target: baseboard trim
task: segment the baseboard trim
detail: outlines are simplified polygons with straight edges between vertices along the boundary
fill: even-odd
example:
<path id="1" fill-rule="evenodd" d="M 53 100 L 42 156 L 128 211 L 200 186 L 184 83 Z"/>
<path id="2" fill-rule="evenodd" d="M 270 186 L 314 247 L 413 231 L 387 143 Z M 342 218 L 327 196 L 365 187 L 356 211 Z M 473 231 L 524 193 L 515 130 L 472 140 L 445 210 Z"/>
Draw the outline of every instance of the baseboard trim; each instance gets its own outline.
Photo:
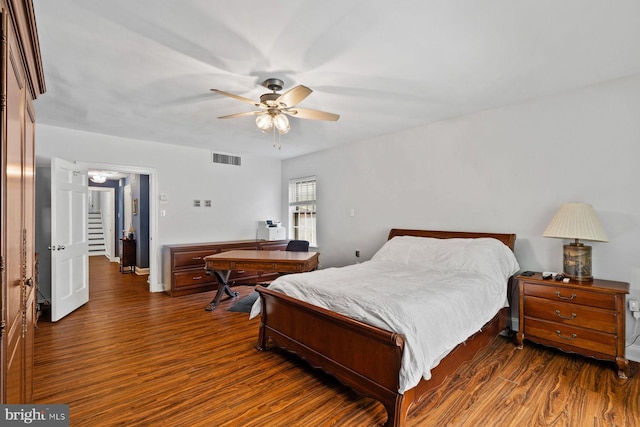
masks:
<path id="1" fill-rule="evenodd" d="M 149 275 L 150 273 L 150 269 L 149 267 L 145 268 L 140 268 L 136 266 L 135 269 L 135 274 L 140 275 Z"/>
<path id="2" fill-rule="evenodd" d="M 626 348 L 626 350 L 625 354 L 627 359 L 636 362 L 640 363 L 640 345 L 635 344 L 637 345 L 632 345 Z"/>

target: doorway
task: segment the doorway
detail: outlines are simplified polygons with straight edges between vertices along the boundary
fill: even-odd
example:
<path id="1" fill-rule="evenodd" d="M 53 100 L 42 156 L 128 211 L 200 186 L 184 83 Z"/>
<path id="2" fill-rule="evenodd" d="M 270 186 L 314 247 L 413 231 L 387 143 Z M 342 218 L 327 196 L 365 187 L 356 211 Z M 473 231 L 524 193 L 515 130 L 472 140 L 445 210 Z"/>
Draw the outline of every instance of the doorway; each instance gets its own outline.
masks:
<path id="1" fill-rule="evenodd" d="M 160 276 L 154 271 L 154 264 L 158 261 L 153 255 L 154 246 L 155 222 L 153 196 L 155 189 L 154 171 L 137 168 L 109 165 L 101 165 L 97 167 L 92 164 L 86 164 L 89 177 L 99 174 L 106 178 L 105 182 L 97 184 L 91 184 L 90 191 L 98 188 L 111 189 L 115 190 L 115 197 L 111 203 L 114 207 L 112 226 L 112 233 L 109 237 L 113 239 L 113 260 L 117 262 L 121 256 L 119 240 L 123 238 L 128 238 L 132 233 L 136 242 L 136 271 L 140 274 L 149 274 L 149 290 L 153 292 L 157 291 L 154 280 Z"/>
<path id="2" fill-rule="evenodd" d="M 91 242 L 89 244 L 90 256 L 95 254 L 104 255 L 112 262 L 117 262 L 115 247 L 115 225 L 116 219 L 115 208 L 116 204 L 115 189 L 95 186 L 89 186 L 89 216 L 98 214 L 101 222 L 101 231 L 104 247 L 103 252 L 99 251 L 91 251 Z M 89 235 L 89 239 L 91 240 L 91 235 Z M 91 228 L 91 224 L 88 226 Z"/>
<path id="3" fill-rule="evenodd" d="M 148 234 L 146 241 L 149 257 L 148 261 L 149 269 L 148 283 L 150 292 L 159 292 L 164 291 L 159 270 L 160 258 L 156 242 L 158 216 L 156 212 L 157 206 L 157 181 L 158 173 L 156 169 L 131 166 L 82 162 L 73 162 L 77 168 L 86 172 L 90 169 L 109 170 L 117 171 L 123 174 L 144 175 L 148 176 L 148 184 L 145 188 L 148 194 Z M 40 272 L 41 284 L 40 301 L 52 301 L 52 291 L 55 284 L 52 278 L 51 265 L 52 257 L 48 255 L 53 245 L 52 238 L 52 225 L 50 220 L 51 206 L 51 200 L 47 195 L 51 193 L 51 168 L 42 167 L 37 171 L 36 178 L 39 194 L 36 198 L 36 209 L 38 217 L 36 226 L 38 230 L 36 243 L 37 251 L 40 255 Z M 119 225 L 113 233 L 114 245 L 122 235 L 124 225 Z M 119 207 L 115 207 L 115 216 L 121 220 L 124 213 Z"/>

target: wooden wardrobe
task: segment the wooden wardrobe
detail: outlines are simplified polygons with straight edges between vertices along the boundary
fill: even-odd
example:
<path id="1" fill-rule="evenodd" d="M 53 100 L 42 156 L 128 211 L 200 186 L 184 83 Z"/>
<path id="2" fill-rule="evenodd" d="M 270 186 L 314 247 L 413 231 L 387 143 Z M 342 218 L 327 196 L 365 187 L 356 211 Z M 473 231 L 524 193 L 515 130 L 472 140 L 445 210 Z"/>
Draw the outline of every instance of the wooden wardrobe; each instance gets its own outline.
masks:
<path id="1" fill-rule="evenodd" d="M 36 261 L 34 241 L 35 169 L 34 161 L 35 119 L 33 100 L 45 91 L 45 87 L 32 0 L 0 0 L 1 27 L 1 99 L 0 138 L 2 142 L 1 158 L 2 168 L 0 191 L 1 216 L 0 265 L 2 280 L 0 291 L 1 316 L 0 323 L 0 404 L 31 403 L 33 394 L 33 374 L 35 311 L 37 301 L 36 280 Z"/>

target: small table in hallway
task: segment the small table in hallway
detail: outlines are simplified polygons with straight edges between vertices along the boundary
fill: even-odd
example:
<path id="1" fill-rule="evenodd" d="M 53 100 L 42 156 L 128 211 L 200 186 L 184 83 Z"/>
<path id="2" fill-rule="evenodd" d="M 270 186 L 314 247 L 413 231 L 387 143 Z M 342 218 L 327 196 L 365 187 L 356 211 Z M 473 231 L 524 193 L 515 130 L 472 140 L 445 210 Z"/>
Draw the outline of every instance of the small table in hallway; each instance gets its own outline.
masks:
<path id="1" fill-rule="evenodd" d="M 234 250 L 211 255 L 205 257 L 207 274 L 214 274 L 218 281 L 219 286 L 214 298 L 204 309 L 211 312 L 218 305 L 224 294 L 233 297 L 238 296 L 237 292 L 232 292 L 228 283 L 229 277 L 232 271 L 240 270 L 269 272 L 298 273 L 311 271 L 318 268 L 319 258 L 319 252 L 303 252 L 256 250 Z"/>

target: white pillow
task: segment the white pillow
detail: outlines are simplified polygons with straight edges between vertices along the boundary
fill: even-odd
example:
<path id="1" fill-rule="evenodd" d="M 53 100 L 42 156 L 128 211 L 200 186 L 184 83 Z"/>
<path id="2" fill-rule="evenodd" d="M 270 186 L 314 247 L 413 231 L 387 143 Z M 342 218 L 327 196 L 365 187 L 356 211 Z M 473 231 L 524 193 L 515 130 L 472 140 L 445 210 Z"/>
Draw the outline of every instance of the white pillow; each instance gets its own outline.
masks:
<path id="1" fill-rule="evenodd" d="M 519 266 L 513 252 L 504 244 L 497 239 L 489 238 L 463 239 L 444 239 L 410 236 L 396 236 L 383 245 L 372 258 L 372 261 L 382 261 L 414 266 L 419 266 L 446 271 L 462 271 L 479 273 L 497 277 L 507 278 L 519 271 Z"/>

